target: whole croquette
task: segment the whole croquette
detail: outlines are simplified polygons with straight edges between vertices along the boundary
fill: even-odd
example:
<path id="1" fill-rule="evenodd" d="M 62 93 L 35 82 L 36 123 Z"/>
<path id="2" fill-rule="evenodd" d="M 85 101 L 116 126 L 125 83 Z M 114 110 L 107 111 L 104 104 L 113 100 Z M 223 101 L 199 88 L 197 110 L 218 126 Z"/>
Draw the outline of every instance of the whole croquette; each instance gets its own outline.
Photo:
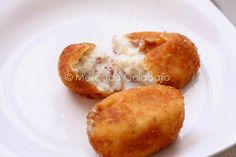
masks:
<path id="1" fill-rule="evenodd" d="M 99 102 L 87 116 L 87 132 L 90 143 L 96 152 L 103 157 L 146 157 L 167 146 L 175 141 L 183 124 L 184 116 L 184 99 L 181 93 L 173 87 L 160 85 L 139 87 L 116 93 Z"/>

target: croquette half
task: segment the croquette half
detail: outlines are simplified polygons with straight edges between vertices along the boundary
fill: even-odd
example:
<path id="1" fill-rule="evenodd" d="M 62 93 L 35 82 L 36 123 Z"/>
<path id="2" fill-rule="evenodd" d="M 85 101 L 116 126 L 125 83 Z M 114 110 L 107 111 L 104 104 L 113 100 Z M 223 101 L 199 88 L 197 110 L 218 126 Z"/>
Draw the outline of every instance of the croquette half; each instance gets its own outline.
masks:
<path id="1" fill-rule="evenodd" d="M 156 32 L 135 32 L 120 37 L 114 35 L 112 43 L 114 52 L 117 56 L 115 57 L 115 61 L 122 70 L 134 78 L 139 78 L 134 80 L 146 85 L 160 84 L 172 86 L 176 88 L 181 88 L 187 84 L 193 78 L 200 66 L 200 60 L 198 54 L 197 49 L 192 41 L 185 36 L 178 33 Z"/>
<path id="2" fill-rule="evenodd" d="M 60 56 L 58 64 L 58 69 L 60 77 L 63 82 L 70 90 L 88 98 L 94 98 L 92 99 L 100 98 L 104 98 L 108 96 L 117 91 L 120 91 L 122 87 L 122 82 L 120 73 L 118 68 L 115 64 L 113 59 L 105 54 L 100 48 L 96 47 L 96 45 L 91 43 L 82 43 L 80 44 L 74 44 L 70 45 L 64 49 Z"/>

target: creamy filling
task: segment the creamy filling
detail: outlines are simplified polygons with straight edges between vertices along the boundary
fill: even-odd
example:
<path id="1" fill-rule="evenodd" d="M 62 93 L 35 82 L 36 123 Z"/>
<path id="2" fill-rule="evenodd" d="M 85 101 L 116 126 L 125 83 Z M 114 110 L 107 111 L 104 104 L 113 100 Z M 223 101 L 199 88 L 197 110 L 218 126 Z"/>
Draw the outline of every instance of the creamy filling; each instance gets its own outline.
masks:
<path id="1" fill-rule="evenodd" d="M 154 84 L 156 83 L 153 78 L 151 74 L 146 70 L 145 69 L 143 62 L 145 55 L 140 51 L 140 47 L 144 44 L 143 43 L 142 41 L 138 41 L 139 43 L 134 45 L 138 45 L 136 48 L 126 37 L 114 36 L 112 42 L 113 51 L 116 55 L 114 58 L 116 64 L 125 72 L 125 76 L 130 78 L 134 81 L 136 81 L 146 85 Z"/>
<path id="2" fill-rule="evenodd" d="M 96 115 L 97 111 L 96 107 L 93 107 L 91 111 L 88 115 L 87 122 L 87 128 L 88 134 L 91 134 L 94 130 L 95 124 L 94 119 L 95 113 Z"/>
<path id="3" fill-rule="evenodd" d="M 119 69 L 115 64 L 114 60 L 110 57 L 105 54 L 104 51 L 99 48 L 96 47 L 93 51 L 87 52 L 83 55 L 79 61 L 75 64 L 73 68 L 78 74 L 78 76 L 83 76 L 87 82 L 88 82 L 96 86 L 99 90 L 110 94 L 121 89 L 122 88 L 121 77 Z"/>

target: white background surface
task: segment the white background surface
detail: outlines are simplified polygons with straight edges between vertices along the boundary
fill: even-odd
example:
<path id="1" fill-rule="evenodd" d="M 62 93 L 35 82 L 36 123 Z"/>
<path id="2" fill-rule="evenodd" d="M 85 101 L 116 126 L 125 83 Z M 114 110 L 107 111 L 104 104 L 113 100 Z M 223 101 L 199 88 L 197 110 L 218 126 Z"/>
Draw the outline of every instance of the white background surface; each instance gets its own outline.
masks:
<path id="1" fill-rule="evenodd" d="M 167 1 L 163 0 L 155 1 L 130 1 L 126 2 L 96 1 L 49 1 L 43 0 L 39 2 L 22 0 L 23 1 L 2 1 L 0 8 L 0 48 L 1 54 L 0 101 L 1 107 L 0 122 L 0 153 L 11 156 L 49 156 L 75 156 L 91 157 L 96 155 L 88 144 L 85 129 L 85 116 L 96 101 L 83 99 L 65 89 L 58 77 L 56 69 L 57 60 L 61 50 L 70 43 L 86 41 L 95 42 L 109 51 L 108 44 L 113 34 L 122 34 L 136 30 L 163 30 L 180 32 L 190 37 L 196 44 L 199 49 L 202 65 L 197 77 L 184 91 L 186 106 L 186 120 L 178 141 L 173 145 L 157 154 L 157 156 L 204 156 L 214 153 L 236 141 L 236 126 L 232 124 L 232 119 L 236 119 L 233 101 L 235 84 L 231 84 L 236 78 L 234 44 L 236 35 L 235 30 L 215 7 L 208 1 L 201 0 L 196 2 L 192 1 Z M 235 154 L 230 152 L 230 156 Z"/>
<path id="2" fill-rule="evenodd" d="M 224 14 L 230 21 L 230 22 L 236 26 L 236 0 L 212 0 L 214 3 Z M 236 157 L 236 146 L 233 146 L 226 150 L 214 156 L 215 157 Z"/>
<path id="3" fill-rule="evenodd" d="M 212 0 L 216 5 L 224 14 L 234 25 L 235 27 L 236 25 L 236 1 L 234 0 Z"/>

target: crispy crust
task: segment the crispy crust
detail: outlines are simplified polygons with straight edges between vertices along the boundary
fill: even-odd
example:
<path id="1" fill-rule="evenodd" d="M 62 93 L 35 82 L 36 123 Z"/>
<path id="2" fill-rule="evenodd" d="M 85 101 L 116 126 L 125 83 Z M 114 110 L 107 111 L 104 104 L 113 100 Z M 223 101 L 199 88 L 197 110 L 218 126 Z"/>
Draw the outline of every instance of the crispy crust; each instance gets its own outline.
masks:
<path id="1" fill-rule="evenodd" d="M 141 46 L 140 50 L 146 54 L 147 53 L 154 48 L 155 48 L 161 45 L 166 42 L 161 36 L 162 33 L 158 32 L 133 32 L 135 33 L 131 33 L 124 36 L 127 37 L 130 42 L 133 43 L 134 46 L 140 46 L 137 43 L 141 42 L 139 41 L 144 41 L 142 46 Z"/>
<path id="2" fill-rule="evenodd" d="M 158 84 L 168 85 L 172 86 L 176 88 L 181 88 L 189 82 L 193 77 L 196 73 L 200 66 L 200 60 L 197 52 L 197 48 L 195 46 L 186 36 L 176 33 L 170 33 L 162 32 L 164 33 L 156 32 L 137 32 L 126 35 L 130 42 L 134 43 L 141 40 L 145 43 L 141 46 L 140 50 L 145 53 L 145 57 L 144 62 L 146 70 L 152 74 L 156 78 L 160 78 L 160 76 L 166 76 L 170 79 L 157 79 Z"/>
<path id="3" fill-rule="evenodd" d="M 176 139 L 183 124 L 184 116 L 184 102 L 182 94 L 173 87 L 160 85 L 155 85 L 153 86 L 139 87 L 116 93 L 105 99 L 96 105 L 94 110 L 89 113 L 87 117 L 87 130 L 90 143 L 96 151 L 99 154 L 103 157 L 146 157 L 174 142 Z"/>
<path id="4" fill-rule="evenodd" d="M 92 51 L 96 46 L 96 45 L 89 43 L 82 43 L 80 44 L 74 44 L 70 45 L 64 49 L 60 56 L 58 64 L 58 71 L 61 79 L 66 87 L 67 87 L 72 91 L 81 95 L 88 98 L 96 99 L 100 98 L 104 98 L 111 95 L 98 90 L 97 87 L 89 83 L 82 79 L 77 79 L 79 78 L 78 74 L 75 73 L 72 68 L 73 65 L 78 62 L 78 61 L 84 53 L 88 51 Z"/>

